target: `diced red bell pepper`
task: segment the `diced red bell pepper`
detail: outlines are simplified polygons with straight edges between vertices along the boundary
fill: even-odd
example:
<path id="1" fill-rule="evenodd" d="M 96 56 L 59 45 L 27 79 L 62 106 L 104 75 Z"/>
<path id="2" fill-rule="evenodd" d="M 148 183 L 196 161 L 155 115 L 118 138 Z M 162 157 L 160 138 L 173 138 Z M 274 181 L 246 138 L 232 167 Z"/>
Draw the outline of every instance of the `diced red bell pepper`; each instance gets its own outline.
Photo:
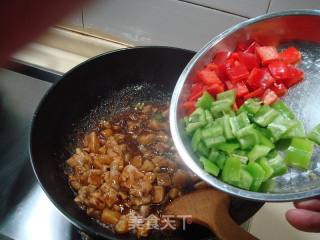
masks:
<path id="1" fill-rule="evenodd" d="M 241 51 L 242 52 L 246 50 L 247 50 L 247 49 L 249 46 L 249 44 L 244 42 L 239 42 L 236 47 L 236 51 L 235 49 L 236 52 Z"/>
<path id="2" fill-rule="evenodd" d="M 234 59 L 230 57 L 223 66 L 224 66 L 225 69 L 230 68 L 233 66 L 234 66 L 236 60 L 234 60 Z"/>
<path id="3" fill-rule="evenodd" d="M 267 89 L 263 95 L 263 98 L 262 99 L 264 104 L 266 105 L 270 105 L 278 100 L 278 98 L 277 94 L 273 91 L 269 89 Z"/>
<path id="4" fill-rule="evenodd" d="M 206 90 L 204 89 L 196 93 L 194 93 L 194 94 L 189 96 L 188 100 L 192 101 L 196 101 L 198 98 L 202 96 L 204 91 Z"/>
<path id="5" fill-rule="evenodd" d="M 260 45 L 256 42 L 254 40 L 244 52 L 249 53 L 255 53 L 256 51 L 256 47 L 260 47 Z"/>
<path id="6" fill-rule="evenodd" d="M 257 56 L 255 54 L 249 53 L 239 52 L 238 54 L 239 62 L 245 65 L 250 72 L 253 68 L 260 66 Z"/>
<path id="7" fill-rule="evenodd" d="M 236 61 L 240 60 L 239 59 L 239 53 L 238 52 L 234 52 L 230 55 L 230 59 L 232 59 Z"/>
<path id="8" fill-rule="evenodd" d="M 303 80 L 304 76 L 304 72 L 297 68 L 292 65 L 288 65 L 288 78 L 283 79 L 283 83 L 285 84 L 287 88 L 289 88 Z"/>
<path id="9" fill-rule="evenodd" d="M 254 68 L 251 72 L 246 82 L 250 88 L 250 89 L 254 90 L 260 88 L 261 88 L 265 89 L 269 87 L 274 83 L 274 79 L 266 68 Z"/>
<path id="10" fill-rule="evenodd" d="M 235 83 L 239 81 L 244 80 L 249 76 L 249 72 L 245 65 L 237 61 L 236 61 L 230 66 L 226 66 L 226 71 L 228 78 L 232 81 L 230 82 Z"/>
<path id="11" fill-rule="evenodd" d="M 191 90 L 191 95 L 193 95 L 201 91 L 202 91 L 204 86 L 202 82 L 198 82 L 193 84 L 192 83 Z"/>
<path id="12" fill-rule="evenodd" d="M 241 97 L 249 93 L 249 91 L 247 87 L 243 81 L 238 81 L 240 82 L 236 82 L 235 85 L 236 96 L 239 97 Z"/>
<path id="13" fill-rule="evenodd" d="M 202 95 L 204 91 L 204 84 L 202 82 L 198 82 L 193 84 L 192 83 L 191 91 L 190 95 L 188 99 L 191 100 L 189 99 L 193 100 L 197 100 L 201 95 L 202 97 Z"/>
<path id="14" fill-rule="evenodd" d="M 280 97 L 284 96 L 287 92 L 287 89 L 285 85 L 286 84 L 274 82 L 272 86 L 269 88 L 273 91 Z"/>
<path id="15" fill-rule="evenodd" d="M 209 85 L 216 83 L 221 83 L 221 81 L 217 75 L 215 71 L 210 71 L 206 69 L 202 69 L 204 70 L 198 71 L 197 76 L 204 84 Z"/>
<path id="16" fill-rule="evenodd" d="M 278 52 L 276 48 L 272 46 L 263 46 L 259 47 L 256 47 L 256 52 L 259 57 L 260 57 L 262 64 L 262 65 L 266 65 L 274 61 L 279 59 L 279 57 Z"/>
<path id="17" fill-rule="evenodd" d="M 213 63 L 209 63 L 205 68 L 207 70 L 211 71 L 215 71 L 217 73 L 219 70 L 219 66 L 218 65 Z"/>
<path id="18" fill-rule="evenodd" d="M 202 82 L 198 82 L 194 84 L 193 83 L 191 89 L 191 93 L 188 99 L 188 100 L 192 101 L 196 101 L 197 99 L 203 95 L 203 93 L 206 89 L 206 88 Z"/>
<path id="19" fill-rule="evenodd" d="M 230 90 L 235 88 L 232 82 L 228 80 L 223 82 L 225 83 L 227 89 Z"/>
<path id="20" fill-rule="evenodd" d="M 239 108 L 242 104 L 243 106 L 243 103 L 246 101 L 242 98 L 238 97 L 237 99 L 236 97 L 236 104 Z"/>
<path id="21" fill-rule="evenodd" d="M 299 51 L 294 47 L 290 47 L 286 49 L 279 53 L 279 59 L 284 62 L 288 64 L 294 64 L 298 63 L 301 59 L 301 55 L 300 51 Z"/>
<path id="22" fill-rule="evenodd" d="M 211 85 L 207 88 L 207 92 L 214 96 L 222 92 L 224 92 L 224 87 L 222 83 L 218 84 L 219 83 L 216 83 Z"/>
<path id="23" fill-rule="evenodd" d="M 277 79 L 281 79 L 288 78 L 289 76 L 288 65 L 283 62 L 279 61 L 277 61 L 270 63 L 268 66 L 269 70 L 273 77 Z"/>
<path id="24" fill-rule="evenodd" d="M 231 54 L 231 52 L 227 51 L 228 52 L 224 51 L 219 51 L 221 52 L 217 52 L 214 57 L 212 61 L 214 63 L 219 65 L 221 64 L 225 64 L 226 62 L 229 58 Z"/>
<path id="25" fill-rule="evenodd" d="M 194 101 L 187 101 L 183 103 L 183 107 L 184 107 L 188 115 L 189 115 L 195 110 L 196 106 L 196 102 Z"/>
<path id="26" fill-rule="evenodd" d="M 237 103 L 235 103 L 232 105 L 232 109 L 235 111 L 239 110 L 238 109 Z"/>
<path id="27" fill-rule="evenodd" d="M 214 63 L 210 63 L 206 66 L 205 70 L 206 69 L 210 71 L 215 71 L 220 80 L 221 80 L 225 81 L 223 80 L 227 79 L 226 73 L 225 70 L 225 65 L 218 65 Z"/>
<path id="28" fill-rule="evenodd" d="M 264 89 L 263 88 L 259 88 L 255 90 L 243 96 L 245 97 L 242 97 L 246 100 L 252 98 L 259 98 L 263 95 L 264 91 Z"/>

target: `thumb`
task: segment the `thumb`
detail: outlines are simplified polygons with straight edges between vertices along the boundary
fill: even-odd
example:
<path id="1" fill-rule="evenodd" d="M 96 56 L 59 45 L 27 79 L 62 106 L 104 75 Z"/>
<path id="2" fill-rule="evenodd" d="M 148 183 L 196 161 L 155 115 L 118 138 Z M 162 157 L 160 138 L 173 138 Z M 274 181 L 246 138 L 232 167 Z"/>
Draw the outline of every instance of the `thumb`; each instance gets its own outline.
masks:
<path id="1" fill-rule="evenodd" d="M 314 211 L 302 209 L 291 209 L 287 211 L 286 216 L 288 222 L 294 227 L 302 231 L 311 232 L 320 232 L 320 213 Z"/>

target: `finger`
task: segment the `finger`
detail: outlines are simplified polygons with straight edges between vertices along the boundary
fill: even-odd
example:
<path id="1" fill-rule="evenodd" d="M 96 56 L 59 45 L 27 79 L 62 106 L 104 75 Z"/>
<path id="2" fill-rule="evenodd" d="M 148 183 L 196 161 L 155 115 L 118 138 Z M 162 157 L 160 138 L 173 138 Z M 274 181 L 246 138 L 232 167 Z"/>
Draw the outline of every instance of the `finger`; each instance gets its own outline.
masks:
<path id="1" fill-rule="evenodd" d="M 311 200 L 300 201 L 294 202 L 294 206 L 299 209 L 304 209 L 314 211 L 320 212 L 320 199 L 309 199 Z"/>
<path id="2" fill-rule="evenodd" d="M 287 211 L 286 216 L 288 222 L 294 227 L 302 231 L 311 232 L 320 232 L 320 213 L 308 210 L 302 209 L 291 209 Z"/>

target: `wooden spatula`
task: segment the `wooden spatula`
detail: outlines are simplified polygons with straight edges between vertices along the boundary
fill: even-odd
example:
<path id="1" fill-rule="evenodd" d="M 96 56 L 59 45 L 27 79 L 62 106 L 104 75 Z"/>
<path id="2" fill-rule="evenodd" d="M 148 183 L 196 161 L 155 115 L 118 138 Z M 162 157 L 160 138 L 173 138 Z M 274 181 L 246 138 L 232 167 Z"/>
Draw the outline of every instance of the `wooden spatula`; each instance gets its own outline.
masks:
<path id="1" fill-rule="evenodd" d="M 252 235 L 241 228 L 238 224 L 234 222 L 229 213 L 230 196 L 228 194 L 212 189 L 205 189 L 203 190 L 199 190 L 185 195 L 176 199 L 167 206 L 165 210 L 165 214 L 176 215 L 190 215 L 194 223 L 200 224 L 205 226 L 211 230 L 219 239 L 224 240 L 250 240 L 257 239 Z"/>

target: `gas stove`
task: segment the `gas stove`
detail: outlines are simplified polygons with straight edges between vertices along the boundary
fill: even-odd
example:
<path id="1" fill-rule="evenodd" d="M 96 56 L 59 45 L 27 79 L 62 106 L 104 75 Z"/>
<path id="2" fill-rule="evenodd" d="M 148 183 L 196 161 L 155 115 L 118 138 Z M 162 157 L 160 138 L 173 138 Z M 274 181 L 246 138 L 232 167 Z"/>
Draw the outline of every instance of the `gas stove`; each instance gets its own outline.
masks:
<path id="1" fill-rule="evenodd" d="M 10 67 L 11 70 L 5 69 L 0 69 L 0 239 L 31 240 L 44 239 L 49 240 L 90 239 L 87 235 L 81 232 L 64 218 L 50 201 L 40 187 L 34 174 L 30 163 L 28 151 L 29 141 L 29 132 L 33 114 L 41 98 L 54 82 L 58 80 L 61 76 L 55 73 L 49 72 L 30 66 L 24 66 L 21 64 Z M 16 72 L 17 69 L 24 74 Z M 16 71 L 12 71 L 13 67 Z"/>

